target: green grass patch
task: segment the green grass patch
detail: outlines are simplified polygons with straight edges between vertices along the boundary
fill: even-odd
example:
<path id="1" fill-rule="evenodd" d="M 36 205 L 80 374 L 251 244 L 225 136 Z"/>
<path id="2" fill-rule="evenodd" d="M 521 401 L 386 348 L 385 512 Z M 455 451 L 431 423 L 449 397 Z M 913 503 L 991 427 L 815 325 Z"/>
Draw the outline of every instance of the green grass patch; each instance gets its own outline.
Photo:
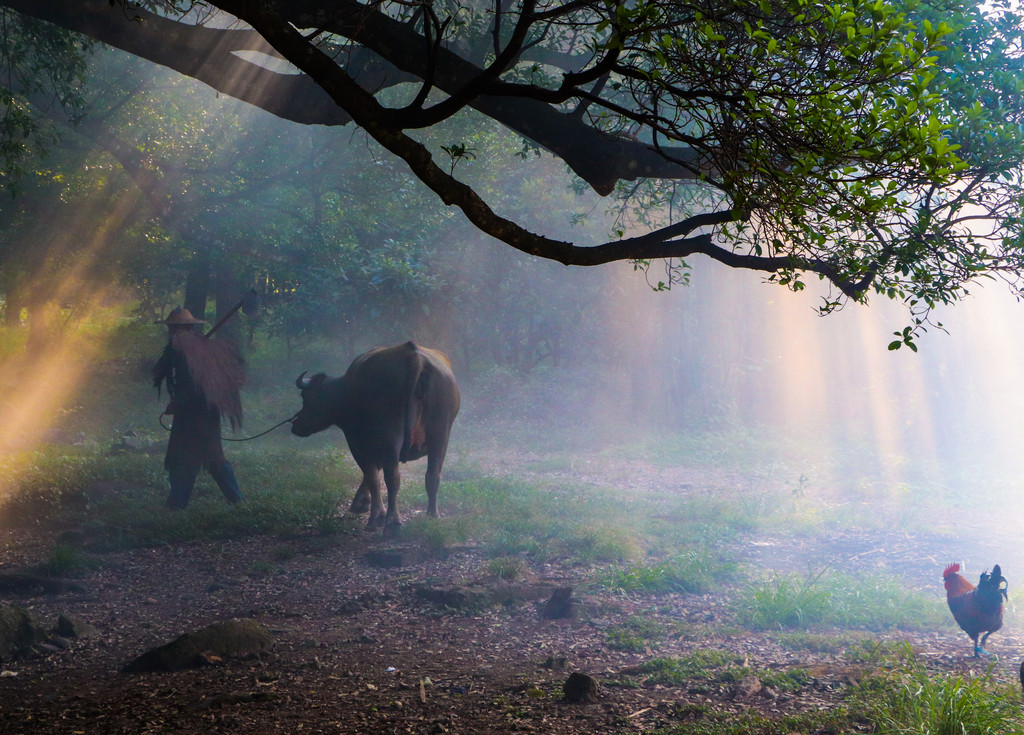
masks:
<path id="1" fill-rule="evenodd" d="M 864 682 L 857 693 L 858 703 L 878 732 L 917 735 L 986 733 L 1012 735 L 1023 732 L 1019 694 L 1016 686 L 995 682 L 990 670 L 977 677 L 930 672 L 920 665 L 913 665 L 890 676 L 877 678 Z"/>
<path id="2" fill-rule="evenodd" d="M 789 692 L 796 692 L 810 680 L 809 674 L 799 669 L 782 669 L 778 670 L 758 669 L 749 666 L 729 667 L 719 675 L 716 680 L 723 682 L 737 682 L 749 676 L 755 676 L 764 686 L 768 686 L 778 691 Z"/>
<path id="3" fill-rule="evenodd" d="M 898 578 L 891 575 L 875 574 L 855 577 L 837 573 L 826 580 L 832 591 L 832 611 L 829 620 L 839 626 L 879 631 L 892 629 L 911 630 L 940 628 L 948 623 L 950 616 L 943 594 L 927 595 L 915 589 L 909 588 Z"/>
<path id="4" fill-rule="evenodd" d="M 649 660 L 632 669 L 630 673 L 652 683 L 670 686 L 682 686 L 694 680 L 713 680 L 718 676 L 722 669 L 735 666 L 743 663 L 744 657 L 731 652 L 714 649 L 698 649 L 683 657 L 658 657 Z"/>
<path id="5" fill-rule="evenodd" d="M 860 639 L 847 635 L 830 635 L 805 632 L 778 632 L 772 637 L 782 648 L 793 651 L 804 651 L 815 653 L 838 654 L 859 643 Z"/>
<path id="6" fill-rule="evenodd" d="M 742 713 L 719 712 L 700 705 L 687 705 L 677 709 L 676 715 L 685 723 L 653 731 L 660 735 L 790 735 L 794 733 L 835 733 L 850 732 L 850 728 L 857 721 L 844 706 L 832 710 L 818 711 L 775 717 L 750 712 Z"/>
<path id="7" fill-rule="evenodd" d="M 643 636 L 621 627 L 618 627 L 607 630 L 607 646 L 615 650 L 636 653 L 642 653 L 648 650 L 649 645 Z"/>
<path id="8" fill-rule="evenodd" d="M 48 558 L 39 568 L 40 574 L 52 577 L 72 577 L 96 569 L 99 565 L 98 560 L 77 546 L 59 543 L 53 547 Z"/>
<path id="9" fill-rule="evenodd" d="M 11 467 L 16 488 L 0 505 L 0 519 L 6 524 L 81 528 L 90 542 L 90 550 L 103 551 L 199 540 L 231 538 L 262 534 L 285 535 L 334 532 L 345 527 L 337 516 L 340 505 L 350 497 L 359 477 L 354 470 L 342 468 L 331 454 L 320 452 L 302 454 L 300 473 L 283 473 L 279 468 L 296 465 L 295 452 L 240 449 L 231 458 L 242 488 L 243 503 L 228 507 L 214 483 L 204 472 L 199 476 L 190 506 L 182 512 L 167 512 L 163 506 L 167 491 L 161 454 L 114 452 L 104 449 L 52 448 L 37 452 L 2 458 Z"/>
<path id="10" fill-rule="evenodd" d="M 776 670 L 758 669 L 749 665 L 745 657 L 736 653 L 714 649 L 698 649 L 685 656 L 653 658 L 628 671 L 634 681 L 664 686 L 698 688 L 715 684 L 728 686 L 748 677 L 756 677 L 762 684 L 783 692 L 796 692 L 810 680 L 808 674 L 800 669 L 784 669 Z"/>
<path id="11" fill-rule="evenodd" d="M 585 525 L 570 525 L 562 538 L 562 546 L 567 554 L 582 563 L 634 561 L 643 555 L 643 550 L 633 529 L 618 527 L 611 518 L 598 520 Z"/>
<path id="12" fill-rule="evenodd" d="M 525 469 L 537 473 L 548 473 L 569 472 L 574 471 L 578 461 L 575 457 L 561 456 L 551 456 L 549 457 L 530 461 L 525 464 Z"/>
<path id="13" fill-rule="evenodd" d="M 711 590 L 718 583 L 736 578 L 738 567 L 737 563 L 724 560 L 706 549 L 700 549 L 680 553 L 664 561 L 653 564 L 637 564 L 611 571 L 594 581 L 595 586 L 632 593 L 680 592 L 687 593 L 703 593 Z"/>
<path id="14" fill-rule="evenodd" d="M 404 523 L 402 530 L 402 538 L 422 545 L 432 552 L 438 552 L 469 540 L 478 531 L 477 520 L 470 516 L 455 516 L 442 519 L 434 518 L 422 514 L 411 519 Z"/>
<path id="15" fill-rule="evenodd" d="M 609 628 L 606 632 L 606 641 L 609 647 L 616 650 L 640 653 L 647 651 L 651 646 L 664 639 L 670 632 L 667 627 L 644 617 L 635 616 L 626 620 L 623 624 Z"/>
<path id="16" fill-rule="evenodd" d="M 502 556 L 490 560 L 487 564 L 487 571 L 489 575 L 507 581 L 514 581 L 525 577 L 528 569 L 528 566 L 522 558 L 515 556 Z"/>
<path id="17" fill-rule="evenodd" d="M 794 575 L 776 576 L 750 588 L 741 595 L 738 614 L 741 622 L 755 629 L 801 628 L 825 621 L 831 611 L 833 592 L 822 583 L 823 571 L 803 578 Z"/>
<path id="18" fill-rule="evenodd" d="M 621 501 L 610 491 L 598 488 L 582 488 L 570 485 L 549 485 L 492 477 L 480 478 L 443 484 L 439 504 L 444 517 L 440 526 L 462 523 L 468 537 L 481 543 L 487 556 L 494 558 L 519 556 L 538 561 L 560 559 L 578 563 L 634 560 L 643 554 L 642 540 L 644 536 L 632 522 L 622 523 Z"/>
<path id="19" fill-rule="evenodd" d="M 796 575 L 776 576 L 749 587 L 737 600 L 737 614 L 741 623 L 754 629 L 765 630 L 803 629 L 817 625 L 832 625 L 849 628 L 880 631 L 894 629 L 909 630 L 933 627 L 946 623 L 948 615 L 940 598 L 927 596 L 902 584 L 898 578 L 885 575 L 871 575 L 856 577 L 843 574 L 830 574 L 823 570 L 801 577 Z"/>

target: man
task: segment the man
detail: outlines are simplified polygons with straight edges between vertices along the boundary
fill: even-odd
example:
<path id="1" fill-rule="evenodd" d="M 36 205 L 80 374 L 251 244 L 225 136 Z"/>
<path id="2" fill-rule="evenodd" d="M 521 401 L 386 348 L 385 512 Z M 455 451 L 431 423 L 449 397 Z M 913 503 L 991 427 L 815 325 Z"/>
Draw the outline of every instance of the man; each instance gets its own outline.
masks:
<path id="1" fill-rule="evenodd" d="M 158 388 L 165 382 L 171 400 L 165 412 L 174 416 L 164 464 L 169 476 L 170 492 L 166 502 L 166 508 L 179 510 L 187 507 L 200 469 L 204 467 L 210 473 L 228 502 L 234 504 L 242 499 L 232 467 L 224 456 L 221 438 L 221 416 L 228 416 L 233 429 L 241 424 L 242 412 L 239 391 L 245 381 L 245 363 L 233 342 L 210 340 L 194 331 L 194 326 L 204 323 L 179 305 L 160 323 L 168 325 L 169 341 L 153 369 L 154 386 Z"/>

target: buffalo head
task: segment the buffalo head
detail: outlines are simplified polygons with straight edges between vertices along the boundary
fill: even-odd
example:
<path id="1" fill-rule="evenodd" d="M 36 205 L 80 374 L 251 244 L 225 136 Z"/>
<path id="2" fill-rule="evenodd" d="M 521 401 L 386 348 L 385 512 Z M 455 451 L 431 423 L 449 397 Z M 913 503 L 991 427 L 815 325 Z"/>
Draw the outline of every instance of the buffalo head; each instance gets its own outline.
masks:
<path id="1" fill-rule="evenodd" d="M 330 397 L 330 391 L 325 388 L 325 384 L 329 379 L 322 373 L 307 378 L 305 372 L 296 379 L 296 387 L 300 388 L 303 404 L 301 409 L 292 421 L 292 433 L 297 436 L 306 437 L 330 427 L 334 422 L 334 418 L 337 414 L 337 407 Z"/>

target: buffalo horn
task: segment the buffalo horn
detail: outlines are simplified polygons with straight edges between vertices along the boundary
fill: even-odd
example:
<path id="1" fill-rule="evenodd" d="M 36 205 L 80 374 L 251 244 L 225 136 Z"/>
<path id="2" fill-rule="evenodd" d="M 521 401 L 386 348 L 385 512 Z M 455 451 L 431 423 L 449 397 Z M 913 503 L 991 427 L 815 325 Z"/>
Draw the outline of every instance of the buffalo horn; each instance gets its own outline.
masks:
<path id="1" fill-rule="evenodd" d="M 306 388 L 311 380 L 305 378 L 306 372 L 305 370 L 296 380 L 296 387 L 301 390 Z"/>

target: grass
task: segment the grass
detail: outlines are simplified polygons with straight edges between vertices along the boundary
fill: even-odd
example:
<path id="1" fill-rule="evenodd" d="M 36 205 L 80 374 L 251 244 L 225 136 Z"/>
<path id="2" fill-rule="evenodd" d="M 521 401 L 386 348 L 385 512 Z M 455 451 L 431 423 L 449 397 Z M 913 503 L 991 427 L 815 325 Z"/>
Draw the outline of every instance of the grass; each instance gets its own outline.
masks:
<path id="1" fill-rule="evenodd" d="M 709 591 L 718 583 L 734 579 L 739 568 L 735 562 L 727 561 L 705 549 L 698 549 L 679 553 L 664 561 L 652 564 L 636 564 L 612 570 L 593 582 L 594 586 L 625 592 L 641 592 L 648 593 L 669 592 L 702 593 Z"/>
<path id="2" fill-rule="evenodd" d="M 886 674 L 870 676 L 848 689 L 835 707 L 782 716 L 745 712 L 723 712 L 704 705 L 689 704 L 677 707 L 671 715 L 682 723 L 647 732 L 651 735 L 785 735 L 796 732 L 872 732 L 888 735 L 1017 735 L 1024 732 L 1017 685 L 997 682 L 991 669 L 978 675 L 958 675 L 929 670 L 905 643 L 895 643 L 877 648 L 869 653 L 872 662 L 885 663 Z M 726 651 L 695 651 L 689 657 L 652 659 L 634 670 L 650 683 L 700 689 L 700 682 L 726 684 L 748 675 L 757 676 L 763 684 L 781 691 L 796 692 L 810 681 L 798 668 L 787 671 L 765 671 L 734 665 L 737 659 Z"/>
<path id="3" fill-rule="evenodd" d="M 402 531 L 402 538 L 407 541 L 418 542 L 432 552 L 439 552 L 455 545 L 467 542 L 472 536 L 477 528 L 473 519 L 465 516 L 450 517 L 443 519 L 431 518 L 425 515 L 420 515 L 405 522 Z"/>
<path id="4" fill-rule="evenodd" d="M 832 612 L 828 619 L 831 623 L 841 627 L 879 631 L 892 629 L 913 630 L 940 628 L 949 623 L 949 613 L 943 595 L 926 595 L 917 590 L 908 588 L 897 578 L 891 575 L 875 574 L 856 576 L 837 574 L 827 579 L 832 591 Z"/>
<path id="5" fill-rule="evenodd" d="M 655 657 L 633 668 L 630 673 L 652 683 L 670 686 L 683 686 L 695 680 L 715 680 L 722 669 L 739 665 L 745 658 L 734 653 L 716 649 L 698 649 L 683 657 Z"/>
<path id="6" fill-rule="evenodd" d="M 832 609 L 832 592 L 821 583 L 824 571 L 812 573 L 803 578 L 794 575 L 776 576 L 748 589 L 740 598 L 738 614 L 741 622 L 755 629 L 803 628 L 824 621 Z"/>
<path id="7" fill-rule="evenodd" d="M 645 652 L 659 641 L 663 640 L 670 632 L 668 628 L 645 617 L 635 616 L 629 618 L 620 625 L 609 628 L 606 632 L 606 638 L 608 646 L 616 650 L 640 653 Z"/>
<path id="8" fill-rule="evenodd" d="M 702 685 L 712 684 L 728 686 L 748 677 L 757 677 L 763 685 L 785 692 L 796 692 L 809 681 L 809 676 L 799 669 L 777 670 L 758 669 L 749 665 L 745 657 L 732 652 L 716 649 L 698 649 L 684 656 L 674 657 L 655 657 L 631 669 L 628 673 L 646 683 L 656 685 L 702 689 Z"/>
<path id="9" fill-rule="evenodd" d="M 102 551 L 178 542 L 239 537 L 258 534 L 280 535 L 335 532 L 343 527 L 337 516 L 338 507 L 348 498 L 358 481 L 355 471 L 341 468 L 332 457 L 323 453 L 304 453 L 301 473 L 282 473 L 279 468 L 295 463 L 294 454 L 252 449 L 236 449 L 231 459 L 242 485 L 244 500 L 239 506 L 227 506 L 210 478 L 201 474 L 190 506 L 180 514 L 163 511 L 166 488 L 161 457 L 143 453 L 113 452 L 103 449 L 53 448 L 15 457 L 5 455 L 16 475 L 18 490 L 5 498 L 0 510 L 3 524 L 82 528 L 91 540 L 93 549 Z"/>
<path id="10" fill-rule="evenodd" d="M 488 562 L 487 567 L 488 574 L 496 578 L 507 581 L 514 581 L 522 578 L 526 576 L 528 570 L 528 566 L 524 560 L 515 556 L 504 556 L 492 559 Z"/>
<path id="11" fill-rule="evenodd" d="M 778 632 L 772 637 L 782 648 L 793 651 L 801 651 L 834 655 L 842 654 L 846 660 L 856 663 L 873 662 L 883 660 L 896 660 L 913 657 L 913 651 L 905 641 L 880 639 L 872 633 L 860 631 L 842 631 L 828 634 L 799 631 L 797 632 Z"/>
<path id="12" fill-rule="evenodd" d="M 930 735 L 986 733 L 1012 735 L 1024 732 L 1021 717 L 1020 696 L 1014 686 L 996 683 L 990 670 L 978 676 L 935 674 L 913 660 L 909 665 L 887 677 L 878 677 L 863 683 L 855 694 L 856 703 L 878 732 L 902 735 Z"/>
<path id="13" fill-rule="evenodd" d="M 49 557 L 41 566 L 39 570 L 42 575 L 53 577 L 72 577 L 95 569 L 99 564 L 98 560 L 76 546 L 63 543 L 56 543 L 51 551 Z"/>
<path id="14" fill-rule="evenodd" d="M 845 709 L 819 711 L 776 717 L 753 713 L 735 713 L 717 712 L 699 705 L 679 707 L 677 715 L 686 720 L 685 724 L 649 731 L 658 735 L 790 735 L 794 733 L 832 733 L 849 732 L 848 728 L 852 723 L 852 719 Z"/>
<path id="15" fill-rule="evenodd" d="M 938 627 L 949 621 L 941 598 L 928 596 L 908 588 L 892 575 L 866 575 L 857 577 L 844 574 L 829 574 L 827 568 L 801 577 L 796 575 L 776 576 L 749 587 L 740 597 L 736 605 L 737 615 L 742 624 L 758 630 L 804 629 L 817 625 L 829 625 L 847 628 L 879 631 L 892 629 L 909 630 Z"/>
<path id="16" fill-rule="evenodd" d="M 562 484 L 550 485 L 504 478 L 481 477 L 445 483 L 438 503 L 444 519 L 432 525 L 429 519 L 411 521 L 403 532 L 410 538 L 422 539 L 429 546 L 438 548 L 473 538 L 482 545 L 485 554 L 492 558 L 519 556 L 538 562 L 560 559 L 582 564 L 602 562 L 630 561 L 642 557 L 645 534 L 632 520 L 623 521 L 619 512 L 620 501 L 613 491 Z M 425 505 L 425 495 L 418 486 L 408 501 Z"/>

